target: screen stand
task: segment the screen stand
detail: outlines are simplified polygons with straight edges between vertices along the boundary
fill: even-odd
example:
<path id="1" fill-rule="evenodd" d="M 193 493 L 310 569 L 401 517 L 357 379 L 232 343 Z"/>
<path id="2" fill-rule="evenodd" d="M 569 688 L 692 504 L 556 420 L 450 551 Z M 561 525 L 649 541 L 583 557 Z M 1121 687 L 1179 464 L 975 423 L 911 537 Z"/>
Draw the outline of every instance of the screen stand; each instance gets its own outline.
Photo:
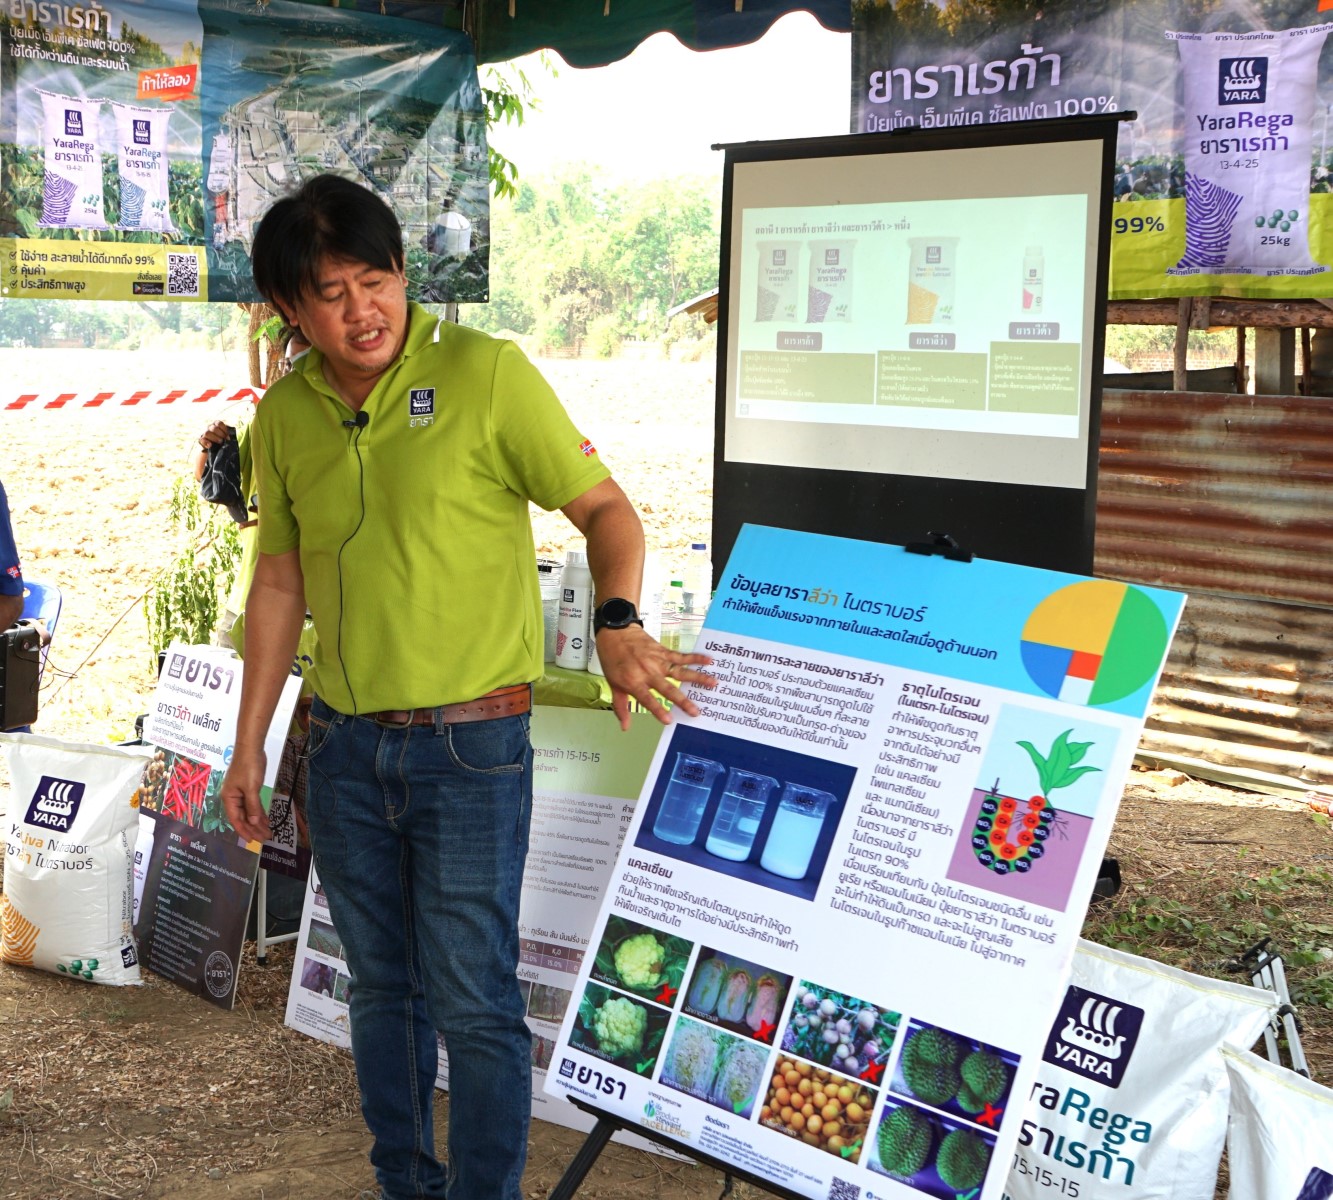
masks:
<path id="1" fill-rule="evenodd" d="M 907 543 L 904 548 L 907 552 L 923 555 L 934 555 L 943 557 L 953 561 L 970 562 L 974 559 L 973 553 L 960 547 L 954 538 L 947 533 L 932 532 L 927 533 L 928 541 Z"/>
<path id="2" fill-rule="evenodd" d="M 622 1130 L 650 1140 L 701 1165 L 707 1166 L 721 1172 L 725 1178 L 722 1196 L 730 1194 L 734 1180 L 738 1179 L 769 1194 L 788 1200 L 806 1200 L 802 1195 L 738 1168 L 733 1164 L 711 1157 L 641 1125 L 630 1123 L 618 1115 L 606 1112 L 588 1103 L 571 1097 L 569 1101 L 596 1119 L 597 1123 L 571 1161 L 557 1184 L 549 1194 L 548 1200 L 572 1200 L 581 1184 L 614 1134 Z"/>

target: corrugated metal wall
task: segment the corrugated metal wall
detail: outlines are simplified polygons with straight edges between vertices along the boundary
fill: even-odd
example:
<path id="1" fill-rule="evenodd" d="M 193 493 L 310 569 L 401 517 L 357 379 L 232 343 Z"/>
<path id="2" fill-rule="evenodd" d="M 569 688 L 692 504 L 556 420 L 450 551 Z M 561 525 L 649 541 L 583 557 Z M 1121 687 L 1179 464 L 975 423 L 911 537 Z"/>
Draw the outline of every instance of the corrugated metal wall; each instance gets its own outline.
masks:
<path id="1" fill-rule="evenodd" d="M 1333 401 L 1328 398 L 1105 391 L 1103 401 L 1095 572 L 1103 576 L 1187 591 L 1191 594 L 1141 743 L 1145 751 L 1251 774 L 1271 790 L 1333 787 Z"/>

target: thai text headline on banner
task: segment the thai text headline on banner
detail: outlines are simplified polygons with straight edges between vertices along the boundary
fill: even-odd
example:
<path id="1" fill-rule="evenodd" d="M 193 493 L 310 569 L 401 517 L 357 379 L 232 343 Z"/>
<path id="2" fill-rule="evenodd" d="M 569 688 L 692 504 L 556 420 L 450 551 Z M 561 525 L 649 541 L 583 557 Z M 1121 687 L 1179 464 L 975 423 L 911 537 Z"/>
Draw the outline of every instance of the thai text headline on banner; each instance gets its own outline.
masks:
<path id="1" fill-rule="evenodd" d="M 853 4 L 853 132 L 929 129 L 1129 112 L 1137 115 L 1121 126 L 1113 188 L 1110 296 L 1114 299 L 1202 295 L 1281 299 L 1333 296 L 1333 184 L 1328 130 L 1333 74 L 1325 44 L 1330 27 L 1313 4 L 1298 12 L 1225 8 L 1205 13 L 1174 0 L 1148 0 L 1148 4 L 1056 8 L 1004 17 L 971 5 Z"/>

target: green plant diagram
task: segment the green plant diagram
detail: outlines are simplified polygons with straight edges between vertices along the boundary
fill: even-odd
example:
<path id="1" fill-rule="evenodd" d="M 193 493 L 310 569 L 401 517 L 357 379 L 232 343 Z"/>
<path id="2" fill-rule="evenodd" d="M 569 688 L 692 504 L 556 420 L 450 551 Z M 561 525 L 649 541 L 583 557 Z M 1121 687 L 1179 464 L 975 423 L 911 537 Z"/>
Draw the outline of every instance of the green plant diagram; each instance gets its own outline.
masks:
<path id="1" fill-rule="evenodd" d="M 974 826 L 972 843 L 977 859 L 986 868 L 998 874 L 1026 873 L 1045 852 L 1047 841 L 1058 815 L 1050 800 L 1051 792 L 1070 786 L 1086 774 L 1101 771 L 1099 767 L 1080 764 L 1095 742 L 1069 742 L 1072 728 L 1061 733 L 1054 739 L 1048 753 L 1044 755 L 1028 740 L 1015 743 L 1026 752 L 1036 769 L 1039 791 L 1026 799 L 1002 794 L 999 779 L 982 799 L 980 812 Z"/>

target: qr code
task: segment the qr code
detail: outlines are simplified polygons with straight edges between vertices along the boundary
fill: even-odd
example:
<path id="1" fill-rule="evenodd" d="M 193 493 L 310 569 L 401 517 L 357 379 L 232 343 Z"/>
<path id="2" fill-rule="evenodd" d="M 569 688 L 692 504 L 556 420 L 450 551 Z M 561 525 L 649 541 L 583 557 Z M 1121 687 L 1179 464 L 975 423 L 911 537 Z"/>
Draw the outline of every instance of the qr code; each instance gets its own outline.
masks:
<path id="1" fill-rule="evenodd" d="M 271 835 L 269 839 L 270 844 L 294 853 L 297 845 L 297 833 L 291 797 L 275 791 L 272 795 L 271 805 L 269 814 Z"/>
<path id="2" fill-rule="evenodd" d="M 167 294 L 173 296 L 199 296 L 199 258 L 193 254 L 168 252 L 166 256 L 168 273 Z"/>
<path id="3" fill-rule="evenodd" d="M 859 1200 L 862 1191 L 861 1187 L 835 1177 L 831 1182 L 827 1200 Z"/>

